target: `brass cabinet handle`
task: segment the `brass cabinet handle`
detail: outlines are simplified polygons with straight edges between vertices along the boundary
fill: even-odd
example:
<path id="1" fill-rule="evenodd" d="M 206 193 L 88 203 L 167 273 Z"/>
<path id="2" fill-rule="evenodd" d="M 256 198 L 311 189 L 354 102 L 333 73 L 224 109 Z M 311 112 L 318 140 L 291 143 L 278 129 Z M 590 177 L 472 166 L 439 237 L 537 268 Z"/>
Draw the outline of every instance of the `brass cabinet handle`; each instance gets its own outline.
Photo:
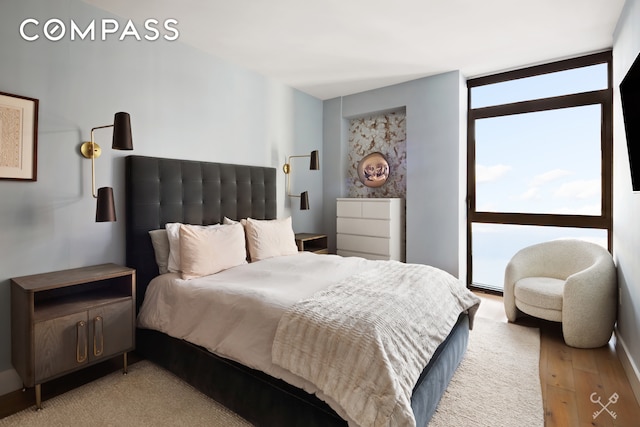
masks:
<path id="1" fill-rule="evenodd" d="M 86 321 L 79 321 L 76 326 L 77 326 L 77 336 L 76 355 L 76 359 L 78 363 L 84 363 L 87 359 L 87 342 Z"/>
<path id="2" fill-rule="evenodd" d="M 103 318 L 100 316 L 96 316 L 94 319 L 94 329 L 93 346 L 93 350 L 94 356 L 99 356 L 103 354 L 104 347 L 103 324 Z"/>

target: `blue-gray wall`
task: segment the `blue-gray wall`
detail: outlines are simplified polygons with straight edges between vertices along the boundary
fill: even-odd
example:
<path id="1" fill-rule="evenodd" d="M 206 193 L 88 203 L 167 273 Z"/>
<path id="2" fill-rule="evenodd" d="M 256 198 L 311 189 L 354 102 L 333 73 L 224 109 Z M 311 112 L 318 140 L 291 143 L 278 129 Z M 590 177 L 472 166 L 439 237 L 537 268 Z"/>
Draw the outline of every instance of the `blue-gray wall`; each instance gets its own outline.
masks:
<path id="1" fill-rule="evenodd" d="M 111 129 L 96 130 L 96 139 L 103 149 L 102 155 L 96 162 L 97 186 L 114 186 L 118 219 L 117 223 L 94 223 L 95 203 L 91 196 L 90 162 L 79 155 L 79 144 L 89 139 L 91 127 L 109 124 L 118 110 L 131 113 L 135 154 L 278 167 L 278 215 L 292 215 L 296 231 L 320 231 L 322 227 L 322 176 L 316 171 L 295 170 L 294 187 L 310 192 L 312 210 L 306 211 L 293 210 L 284 194 L 285 182 L 281 167 L 287 155 L 308 153 L 314 149 L 322 149 L 322 101 L 254 73 L 219 60 L 176 41 L 118 41 L 116 37 L 105 41 L 49 41 L 42 37 L 34 42 L 24 41 L 19 34 L 19 25 L 26 18 L 37 18 L 42 23 L 51 18 L 86 25 L 90 20 L 115 17 L 77 0 L 0 0 L 0 91 L 39 99 L 38 182 L 0 181 L 0 394 L 21 387 L 10 362 L 10 295 L 9 278 L 24 275 L 109 262 L 124 263 L 124 162 L 122 156 L 131 153 L 114 151 L 110 147 Z M 177 25 L 181 33 L 190 30 Z"/>
<path id="2" fill-rule="evenodd" d="M 466 215 L 464 202 L 466 195 L 466 97 L 466 84 L 460 73 L 456 71 L 330 100 L 324 102 L 324 132 L 325 172 L 323 176 L 324 196 L 324 228 L 329 235 L 331 248 L 335 250 L 336 212 L 336 197 L 347 197 L 347 174 L 348 119 L 384 111 L 406 108 L 407 187 L 406 198 L 406 262 L 424 263 L 441 268 L 465 280 L 466 270 Z"/>
<path id="3" fill-rule="evenodd" d="M 622 360 L 638 399 L 640 400 L 640 249 L 640 193 L 632 191 L 624 124 L 618 87 L 634 60 L 640 53 L 640 0 L 627 0 L 614 35 L 613 60 L 614 80 L 614 174 L 613 207 L 614 255 L 618 269 L 618 278 L 620 297 L 617 328 L 617 345 L 621 350 Z"/>

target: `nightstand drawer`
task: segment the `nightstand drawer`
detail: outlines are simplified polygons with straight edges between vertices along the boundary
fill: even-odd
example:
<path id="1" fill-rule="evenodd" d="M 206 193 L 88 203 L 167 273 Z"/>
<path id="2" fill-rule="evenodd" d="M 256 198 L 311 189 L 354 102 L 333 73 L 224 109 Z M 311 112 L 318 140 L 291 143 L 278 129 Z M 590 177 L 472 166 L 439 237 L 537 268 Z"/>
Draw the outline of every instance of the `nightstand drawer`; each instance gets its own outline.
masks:
<path id="1" fill-rule="evenodd" d="M 40 383 L 81 366 L 97 360 L 128 351 L 134 348 L 133 331 L 131 325 L 133 314 L 133 300 L 129 298 L 124 300 L 104 305 L 77 313 L 38 322 L 34 324 L 35 362 L 35 382 Z"/>
<path id="2" fill-rule="evenodd" d="M 126 351 L 132 350 L 134 345 L 133 330 L 131 327 L 131 321 L 134 309 L 132 300 L 113 303 L 89 310 L 89 323 L 90 353 L 91 359 L 104 358 L 119 354 Z"/>
<path id="3" fill-rule="evenodd" d="M 72 370 L 88 363 L 88 341 L 87 334 L 88 330 L 87 313 L 83 312 L 36 323 L 34 327 L 35 355 L 35 383 L 40 383 L 58 375 Z"/>

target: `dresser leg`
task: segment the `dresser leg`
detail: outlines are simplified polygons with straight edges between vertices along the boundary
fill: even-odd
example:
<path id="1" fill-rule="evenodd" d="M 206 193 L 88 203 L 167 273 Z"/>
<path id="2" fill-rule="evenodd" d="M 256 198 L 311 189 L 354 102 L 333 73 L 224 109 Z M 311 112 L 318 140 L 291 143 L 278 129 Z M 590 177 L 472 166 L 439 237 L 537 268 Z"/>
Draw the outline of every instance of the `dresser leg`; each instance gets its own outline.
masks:
<path id="1" fill-rule="evenodd" d="M 128 371 L 128 366 L 127 353 L 126 351 L 123 355 L 123 375 L 127 375 Z"/>
<path id="2" fill-rule="evenodd" d="M 41 384 L 36 384 L 35 387 L 36 408 L 38 411 L 42 409 L 41 392 Z"/>

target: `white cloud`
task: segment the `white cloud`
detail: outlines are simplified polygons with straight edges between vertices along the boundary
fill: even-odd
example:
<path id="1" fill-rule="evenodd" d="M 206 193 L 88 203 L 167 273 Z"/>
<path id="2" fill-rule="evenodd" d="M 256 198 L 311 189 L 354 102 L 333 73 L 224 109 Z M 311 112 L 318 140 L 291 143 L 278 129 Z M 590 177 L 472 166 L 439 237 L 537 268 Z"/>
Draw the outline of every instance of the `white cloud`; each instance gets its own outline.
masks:
<path id="1" fill-rule="evenodd" d="M 535 176 L 530 184 L 532 187 L 536 187 L 569 175 L 571 175 L 571 172 L 561 169 L 554 169 Z"/>
<path id="2" fill-rule="evenodd" d="M 591 180 L 579 180 L 568 182 L 562 185 L 555 191 L 554 196 L 560 198 L 583 199 L 600 196 L 601 189 L 600 180 L 596 179 Z"/>
<path id="3" fill-rule="evenodd" d="M 513 168 L 510 166 L 504 165 L 500 165 L 488 166 L 480 165 L 476 165 L 476 183 L 496 181 L 502 177 Z"/>
<path id="4" fill-rule="evenodd" d="M 541 197 L 540 192 L 540 188 L 538 187 L 532 187 L 522 194 L 519 197 L 520 200 L 527 200 L 540 199 Z"/>

